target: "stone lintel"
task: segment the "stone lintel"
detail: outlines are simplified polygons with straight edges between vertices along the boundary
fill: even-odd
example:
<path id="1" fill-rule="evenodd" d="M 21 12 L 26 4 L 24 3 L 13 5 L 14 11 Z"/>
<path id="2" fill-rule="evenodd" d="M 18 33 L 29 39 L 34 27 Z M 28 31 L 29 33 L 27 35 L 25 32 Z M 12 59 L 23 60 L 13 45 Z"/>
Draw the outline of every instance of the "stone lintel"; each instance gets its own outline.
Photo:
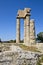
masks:
<path id="1" fill-rule="evenodd" d="M 18 18 L 25 18 L 28 14 L 28 16 L 32 15 L 30 13 L 31 9 L 30 8 L 26 8 L 23 10 L 18 10 L 17 17 Z"/>
<path id="2" fill-rule="evenodd" d="M 15 17 L 18 19 L 25 19 L 26 17 L 26 16 L 30 16 L 32 14 L 28 13 L 30 14 L 26 14 L 25 16 L 19 16 Z"/>

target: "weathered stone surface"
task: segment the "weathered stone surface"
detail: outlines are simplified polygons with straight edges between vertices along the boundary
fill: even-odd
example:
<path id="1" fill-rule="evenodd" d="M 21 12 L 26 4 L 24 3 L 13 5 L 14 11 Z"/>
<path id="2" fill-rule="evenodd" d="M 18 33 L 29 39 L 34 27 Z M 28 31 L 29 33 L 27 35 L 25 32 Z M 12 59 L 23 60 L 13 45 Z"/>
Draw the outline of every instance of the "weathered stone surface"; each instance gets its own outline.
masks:
<path id="1" fill-rule="evenodd" d="M 30 22 L 30 44 L 35 44 L 36 43 L 35 36 L 35 24 L 34 19 L 31 19 Z"/>
<path id="2" fill-rule="evenodd" d="M 36 43 L 36 47 L 43 53 L 43 43 Z"/>
<path id="3" fill-rule="evenodd" d="M 20 10 L 18 11 L 17 20 L 17 31 L 15 32 L 17 32 L 16 36 L 17 34 L 16 39 L 16 43 L 19 43 L 20 41 L 20 18 L 23 18 L 24 20 L 24 44 L 29 45 L 30 43 L 30 13 L 31 9 L 29 8 L 25 8 L 24 10 Z"/>
<path id="4" fill-rule="evenodd" d="M 26 19 L 24 19 L 24 45 L 26 42 Z"/>
<path id="5" fill-rule="evenodd" d="M 20 43 L 20 19 L 17 18 L 17 23 L 16 27 L 17 25 L 16 34 L 16 43 Z"/>
<path id="6" fill-rule="evenodd" d="M 30 8 L 26 8 L 23 10 L 18 10 L 17 17 L 18 18 L 25 18 L 27 16 L 25 15 L 30 15 L 31 8 L 30 10 Z"/>
<path id="7" fill-rule="evenodd" d="M 9 51 L 5 51 L 0 53 L 0 65 L 36 65 L 38 60 L 38 54 L 34 52 L 26 51 L 22 50 L 20 47 L 16 46 L 11 46 L 10 48 L 12 49 Z"/>
<path id="8" fill-rule="evenodd" d="M 28 47 L 30 43 L 30 16 L 26 16 L 26 43 L 25 43 Z"/>

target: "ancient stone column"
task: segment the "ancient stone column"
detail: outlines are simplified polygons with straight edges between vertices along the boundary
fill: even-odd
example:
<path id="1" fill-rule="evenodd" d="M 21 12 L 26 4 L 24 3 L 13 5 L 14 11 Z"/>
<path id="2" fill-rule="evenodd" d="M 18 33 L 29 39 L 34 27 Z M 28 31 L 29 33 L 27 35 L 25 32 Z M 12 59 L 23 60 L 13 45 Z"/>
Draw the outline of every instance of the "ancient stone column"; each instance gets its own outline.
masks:
<path id="1" fill-rule="evenodd" d="M 24 19 L 24 45 L 26 42 L 26 19 Z"/>
<path id="2" fill-rule="evenodd" d="M 20 28 L 19 19 L 23 18 L 24 20 L 24 44 L 29 45 L 30 41 L 30 13 L 31 9 L 30 8 L 26 8 L 23 10 L 18 10 L 17 17 L 17 23 L 18 21 L 17 26 L 17 34 L 16 38 L 17 36 L 16 42 L 19 43 L 20 39 Z"/>
<path id="3" fill-rule="evenodd" d="M 36 40 L 35 39 L 35 26 L 34 19 L 31 19 L 30 22 L 30 42 L 31 44 L 35 44 Z"/>
<path id="4" fill-rule="evenodd" d="M 27 15 L 26 18 L 26 45 L 29 45 L 30 43 L 30 15 Z"/>
<path id="5" fill-rule="evenodd" d="M 21 19 L 17 18 L 17 23 L 16 28 L 17 26 L 16 33 L 16 43 L 20 43 L 20 20 Z"/>

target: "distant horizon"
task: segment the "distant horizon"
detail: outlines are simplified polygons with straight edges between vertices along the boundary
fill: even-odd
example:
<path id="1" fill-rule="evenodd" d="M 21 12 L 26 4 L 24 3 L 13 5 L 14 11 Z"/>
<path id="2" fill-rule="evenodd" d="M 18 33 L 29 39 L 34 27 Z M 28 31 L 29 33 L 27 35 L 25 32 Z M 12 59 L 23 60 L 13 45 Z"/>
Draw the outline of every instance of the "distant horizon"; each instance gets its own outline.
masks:
<path id="1" fill-rule="evenodd" d="M 35 24 L 36 36 L 39 32 L 43 32 L 43 0 L 0 0 L 0 37 L 2 41 L 15 40 L 16 38 L 16 19 L 17 13 L 19 9 L 23 10 L 25 8 L 31 8 L 31 15 L 30 19 L 34 19 L 35 20 Z M 20 36 L 21 40 L 22 40 L 24 36 L 24 30 L 23 25 L 24 27 L 24 22 L 22 18 L 20 22 L 21 24 L 21 28 L 20 33 L 21 31 L 20 35 L 21 33 L 21 38 Z"/>

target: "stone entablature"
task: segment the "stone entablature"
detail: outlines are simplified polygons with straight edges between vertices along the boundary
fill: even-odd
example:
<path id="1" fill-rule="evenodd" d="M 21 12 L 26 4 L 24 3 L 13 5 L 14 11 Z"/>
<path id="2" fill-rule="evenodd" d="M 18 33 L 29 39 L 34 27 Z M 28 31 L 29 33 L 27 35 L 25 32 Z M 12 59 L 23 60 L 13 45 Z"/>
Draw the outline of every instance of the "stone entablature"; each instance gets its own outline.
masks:
<path id="1" fill-rule="evenodd" d="M 18 10 L 17 17 L 18 18 L 25 18 L 27 14 L 28 15 L 32 15 L 30 13 L 31 9 L 30 8 L 26 8 L 23 10 Z"/>

